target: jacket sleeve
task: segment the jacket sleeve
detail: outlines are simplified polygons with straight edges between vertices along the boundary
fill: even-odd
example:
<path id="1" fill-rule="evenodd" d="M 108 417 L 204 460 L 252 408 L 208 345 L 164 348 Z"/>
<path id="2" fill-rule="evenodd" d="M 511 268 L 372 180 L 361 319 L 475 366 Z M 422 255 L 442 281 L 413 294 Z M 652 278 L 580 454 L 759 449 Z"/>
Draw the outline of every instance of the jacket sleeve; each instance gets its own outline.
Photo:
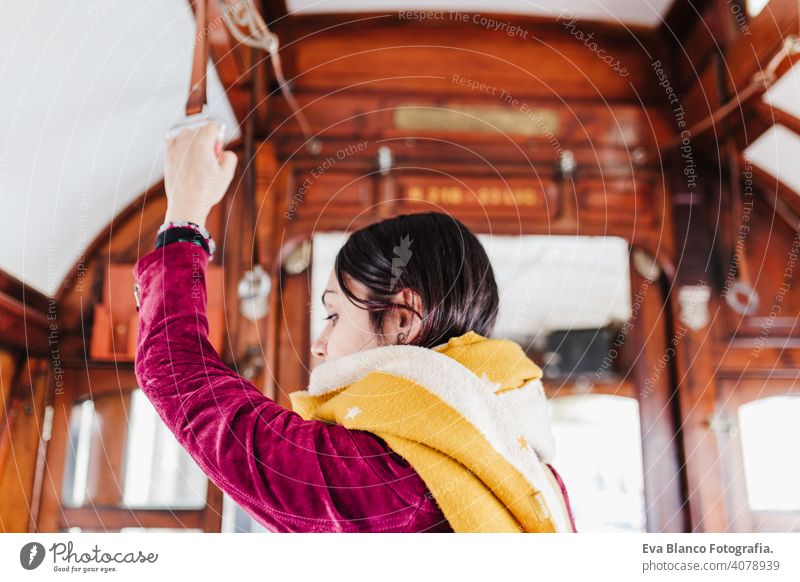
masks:
<path id="1" fill-rule="evenodd" d="M 226 366 L 208 340 L 205 275 L 209 254 L 192 242 L 176 242 L 159 248 L 140 258 L 133 270 L 140 300 L 138 336 L 135 369 L 138 383 L 172 433 L 210 479 L 267 528 L 276 531 L 401 531 L 419 521 L 419 514 L 431 510 L 425 484 L 413 469 L 377 436 L 318 421 L 307 421 L 263 395 L 254 385 Z"/>

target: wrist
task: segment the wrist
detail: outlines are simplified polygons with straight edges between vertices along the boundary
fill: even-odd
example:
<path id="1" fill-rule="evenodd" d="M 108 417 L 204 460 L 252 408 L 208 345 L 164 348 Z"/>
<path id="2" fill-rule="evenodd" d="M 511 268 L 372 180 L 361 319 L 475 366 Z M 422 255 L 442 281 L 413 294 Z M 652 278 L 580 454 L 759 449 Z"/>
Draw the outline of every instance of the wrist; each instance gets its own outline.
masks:
<path id="1" fill-rule="evenodd" d="M 164 220 L 165 223 L 174 222 L 188 222 L 193 223 L 202 228 L 206 228 L 207 213 L 168 208 Z"/>
<path id="2" fill-rule="evenodd" d="M 192 242 L 201 246 L 213 257 L 216 247 L 215 241 L 208 230 L 204 227 L 192 221 L 166 221 L 158 228 L 156 239 L 156 248 L 173 242 L 188 241 Z"/>

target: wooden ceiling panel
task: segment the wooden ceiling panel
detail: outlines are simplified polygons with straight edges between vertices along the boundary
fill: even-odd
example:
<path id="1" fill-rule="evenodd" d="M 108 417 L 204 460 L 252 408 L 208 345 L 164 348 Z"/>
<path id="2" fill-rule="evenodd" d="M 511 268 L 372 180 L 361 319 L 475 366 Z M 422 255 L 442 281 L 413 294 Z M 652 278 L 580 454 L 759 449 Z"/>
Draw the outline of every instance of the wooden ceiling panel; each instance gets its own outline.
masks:
<path id="1" fill-rule="evenodd" d="M 323 15 L 295 17 L 283 20 L 277 31 L 281 37 L 288 73 L 296 90 L 337 91 L 341 89 L 458 95 L 469 95 L 473 89 L 453 81 L 453 75 L 478 81 L 499 93 L 503 91 L 566 100 L 647 101 L 660 95 L 656 77 L 649 69 L 658 44 L 655 32 L 576 21 L 508 17 L 508 24 L 520 27 L 521 34 L 513 36 L 466 23 L 405 21 L 394 15 Z"/>

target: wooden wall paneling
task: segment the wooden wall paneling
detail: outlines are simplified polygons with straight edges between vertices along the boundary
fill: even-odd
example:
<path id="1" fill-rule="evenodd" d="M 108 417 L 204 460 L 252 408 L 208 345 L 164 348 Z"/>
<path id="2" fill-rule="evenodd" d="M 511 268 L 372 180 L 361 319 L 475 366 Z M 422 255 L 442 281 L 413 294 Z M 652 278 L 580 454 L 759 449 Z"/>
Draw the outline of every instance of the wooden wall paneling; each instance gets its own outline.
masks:
<path id="1" fill-rule="evenodd" d="M 637 146 L 653 149 L 656 144 L 674 136 L 673 120 L 664 114 L 663 98 L 650 105 L 609 102 L 566 101 L 556 97 L 544 98 L 526 93 L 526 85 L 507 87 L 517 101 L 516 105 L 494 95 L 476 94 L 439 96 L 422 94 L 410 96 L 394 93 L 371 94 L 357 91 L 326 94 L 311 90 L 299 91 L 296 96 L 307 117 L 312 130 L 322 140 L 323 150 L 318 156 L 311 156 L 303 148 L 304 138 L 297 124 L 291 121 L 292 110 L 282 101 L 276 102 L 270 113 L 272 135 L 279 158 L 321 160 L 348 146 L 357 146 L 361 140 L 366 141 L 366 147 L 348 152 L 347 159 L 375 158 L 376 139 L 388 139 L 393 150 L 403 151 L 401 139 L 413 138 L 418 149 L 429 143 L 433 153 L 471 160 L 475 165 L 477 157 L 471 150 L 472 146 L 493 147 L 504 152 L 504 156 L 488 155 L 488 162 L 501 162 L 508 159 L 525 166 L 527 158 L 541 153 L 541 159 L 556 160 L 558 146 L 587 150 L 587 162 L 603 157 L 605 150 L 620 150 L 628 154 Z M 423 112 L 452 111 L 464 116 L 464 129 L 398 126 L 400 112 L 417 108 Z M 485 131 L 477 131 L 466 123 L 474 116 L 486 118 Z M 430 159 L 430 153 L 421 151 L 420 159 Z M 518 118 L 500 123 L 509 114 Z"/>
<path id="2" fill-rule="evenodd" d="M 272 286 L 269 299 L 269 310 L 264 322 L 265 364 L 263 373 L 262 390 L 269 397 L 276 401 L 278 393 L 279 341 L 279 325 L 282 302 L 278 284 L 281 270 L 280 258 L 281 240 L 278 225 L 285 208 L 284 199 L 288 191 L 287 182 L 290 171 L 285 165 L 279 165 L 276 158 L 274 145 L 270 142 L 260 142 L 256 149 L 256 192 L 259 200 L 258 225 L 258 243 L 262 249 L 261 257 L 270 276 Z"/>
<path id="3" fill-rule="evenodd" d="M 677 0 L 673 5 L 659 30 L 659 34 L 669 46 L 668 57 L 665 61 L 671 68 L 674 86 L 678 90 L 683 91 L 695 83 L 707 67 L 714 53 L 719 50 L 719 35 L 716 3 L 709 0 Z"/>
<path id="4" fill-rule="evenodd" d="M 657 176 L 647 178 L 639 177 L 635 180 L 633 175 L 621 176 L 606 175 L 602 177 L 581 179 L 577 181 L 578 218 L 582 221 L 590 221 L 604 223 L 642 224 L 651 225 L 656 217 L 653 206 Z"/>
<path id="5" fill-rule="evenodd" d="M 228 279 L 227 295 L 229 299 L 226 320 L 236 324 L 235 347 L 231 352 L 233 366 L 238 369 L 260 390 L 266 394 L 271 387 L 266 373 L 270 361 L 266 339 L 269 334 L 272 308 L 264 319 L 254 322 L 239 315 L 238 283 L 245 271 L 253 269 L 258 261 L 271 277 L 271 284 L 275 285 L 276 278 L 272 272 L 273 264 L 269 241 L 273 231 L 271 224 L 274 220 L 273 198 L 270 192 L 270 184 L 276 171 L 272 145 L 252 140 L 252 154 L 245 154 L 241 160 L 243 177 L 241 187 L 237 187 L 236 208 L 230 220 L 230 227 L 234 228 L 238 223 L 240 231 L 235 254 L 238 267 L 229 269 L 226 275 Z M 252 187 L 253 199 L 249 201 L 247 192 Z M 268 300 L 272 301 L 272 291 Z"/>
<path id="6" fill-rule="evenodd" d="M 724 316 L 717 299 L 713 297 L 708 307 L 711 319 L 710 324 L 699 330 L 694 330 L 681 321 L 681 306 L 674 295 L 670 301 L 677 325 L 675 335 L 681 339 L 677 342 L 675 359 L 680 381 L 678 396 L 681 413 L 681 427 L 691 523 L 691 532 L 728 532 L 728 515 L 724 504 L 725 495 L 722 477 L 723 466 L 719 456 L 718 439 L 715 420 L 717 389 L 716 373 L 723 346 L 719 345 L 717 329 Z"/>
<path id="7" fill-rule="evenodd" d="M 345 174 L 331 170 L 326 184 L 333 184 L 334 191 L 352 190 L 325 202 L 326 188 L 312 195 L 313 203 L 302 199 L 294 205 L 294 220 L 284 220 L 278 229 L 286 239 L 305 236 L 312 231 L 356 229 L 382 218 L 408 212 L 447 211 L 476 231 L 513 235 L 525 234 L 602 235 L 636 239 L 635 243 L 645 245 L 666 264 L 674 264 L 671 237 L 662 234 L 672 221 L 663 181 L 658 175 L 646 171 L 608 176 L 605 183 L 592 174 L 579 176 L 575 181 L 582 207 L 580 212 L 572 207 L 571 183 L 567 184 L 551 170 L 530 176 L 515 174 L 496 175 L 461 172 L 455 166 L 450 178 L 439 167 L 417 171 L 392 170 L 393 181 L 391 200 L 379 196 L 376 210 L 385 207 L 386 217 L 370 210 L 370 205 L 358 205 L 369 197 L 354 186 L 365 181 L 357 173 Z M 386 178 L 368 173 L 374 179 L 375 189 L 382 194 Z M 286 196 L 287 200 L 295 190 L 289 187 Z M 302 175 L 298 169 L 292 176 Z"/>
<path id="8" fill-rule="evenodd" d="M 216 230 L 211 232 L 216 238 L 218 246 L 216 261 L 223 267 L 223 298 L 225 326 L 224 342 L 220 354 L 225 361 L 231 362 L 236 366 L 236 361 L 240 353 L 240 333 L 243 321 L 239 316 L 238 283 L 244 271 L 242 257 L 244 249 L 243 204 L 244 191 L 242 182 L 247 161 L 242 159 L 241 149 L 239 155 L 240 159 L 230 187 L 224 198 L 212 211 L 215 220 L 209 224 L 216 224 Z"/>
<path id="9" fill-rule="evenodd" d="M 330 154 L 364 140 L 366 148 L 323 172 L 321 178 L 310 180 L 312 190 L 316 182 L 331 181 L 338 170 L 376 176 L 379 211 L 388 216 L 398 213 L 400 207 L 383 207 L 384 190 L 393 182 L 392 195 L 403 197 L 403 168 L 419 168 L 432 174 L 453 175 L 459 179 L 527 181 L 542 191 L 547 191 L 555 178 L 557 159 L 556 151 L 546 139 L 525 139 L 516 141 L 506 136 L 463 134 L 452 137 L 451 143 L 435 136 L 396 130 L 385 114 L 389 105 L 401 103 L 401 96 L 387 94 L 381 101 L 382 109 L 371 116 L 364 112 L 376 104 L 376 98 L 358 95 L 349 100 L 340 95 L 326 98 L 324 107 L 318 102 L 320 118 L 312 111 L 308 114 L 315 131 L 337 130 L 323 139 L 323 153 L 315 158 L 302 149 L 302 137 L 287 126 L 276 128 L 276 150 L 278 158 L 292 165 L 295 185 L 287 190 L 287 207 L 292 196 Z M 660 171 L 653 144 L 673 135 L 670 120 L 659 110 L 637 111 L 635 107 L 612 103 L 610 110 L 585 103 L 571 104 L 548 102 L 541 107 L 552 107 L 559 117 L 563 134 L 557 135 L 562 148 L 572 149 L 578 163 L 579 181 L 594 180 L 594 186 L 581 188 L 587 197 L 606 188 L 597 188 L 598 181 L 616 175 L 617 187 L 611 190 L 624 201 L 633 200 L 638 212 L 623 213 L 604 202 L 602 193 L 597 213 L 586 212 L 581 221 L 589 234 L 630 235 L 631 227 L 637 219 L 658 220 L 664 218 L 663 187 L 656 187 L 651 205 L 646 191 L 652 189 Z M 575 234 L 577 215 L 571 221 L 523 220 L 523 228 L 507 227 L 508 234 L 541 232 L 555 234 Z M 296 237 L 311 227 L 321 231 L 341 228 L 332 216 L 303 214 L 301 202 L 299 215 L 287 228 Z M 390 178 L 378 177 L 375 173 L 377 145 L 390 145 L 397 169 L 391 171 Z M 632 151 L 642 147 L 645 163 L 631 163 Z M 341 212 L 350 215 L 358 197 L 353 195 Z M 354 116 L 370 120 L 363 128 L 353 122 Z M 434 105 L 435 98 L 421 97 L 417 101 Z M 464 101 L 480 103 L 480 98 L 469 96 Z M 335 199 L 326 209 L 337 210 Z M 636 236 L 641 239 L 643 231 L 636 228 Z M 489 207 L 489 214 L 498 214 L 497 209 Z M 658 211 L 652 206 L 659 203 Z"/>
<path id="10" fill-rule="evenodd" d="M 315 220 L 324 215 L 332 215 L 351 217 L 373 206 L 376 201 L 373 177 L 366 172 L 356 172 L 338 168 L 328 171 L 321 172 L 316 168 L 310 168 L 293 165 L 294 176 L 293 183 L 298 185 L 296 189 L 284 208 L 297 219 Z M 290 190 L 286 195 L 292 195 Z"/>
<path id="11" fill-rule="evenodd" d="M 50 298 L 42 293 L 24 284 L 14 277 L 0 269 L 0 296 L 4 300 L 11 300 L 16 303 L 20 303 L 26 305 L 27 309 L 35 313 L 46 314 L 50 305 Z"/>
<path id="12" fill-rule="evenodd" d="M 800 338 L 787 337 L 760 338 L 732 338 L 727 344 L 726 348 L 720 358 L 717 374 L 719 378 L 737 378 L 744 372 L 750 377 L 761 377 L 790 378 L 795 377 L 800 366 Z"/>
<path id="13" fill-rule="evenodd" d="M 1 471 L 6 458 L 5 454 L 7 442 L 10 437 L 8 431 L 9 424 L 8 419 L 8 407 L 10 406 L 14 383 L 22 363 L 22 357 L 13 352 L 5 350 L 0 350 L 0 469 Z"/>
<path id="14" fill-rule="evenodd" d="M 675 211 L 672 201 L 672 193 L 665 175 L 662 170 L 654 179 L 651 202 L 652 207 L 655 214 L 654 228 L 649 231 L 655 239 L 655 246 L 652 251 L 653 255 L 657 258 L 669 281 L 674 281 L 676 276 L 678 261 L 677 247 L 678 243 L 674 235 Z"/>
<path id="15" fill-rule="evenodd" d="M 90 357 L 94 359 L 133 359 L 135 355 L 137 328 L 136 305 L 133 290 L 134 280 L 132 264 L 111 262 L 106 265 L 106 272 L 104 276 L 104 289 L 101 303 L 94 304 L 94 318 L 91 332 Z"/>
<path id="16" fill-rule="evenodd" d="M 0 475 L 4 474 L 9 463 L 13 463 L 12 450 L 12 436 L 11 432 L 13 419 L 9 414 L 15 403 L 13 396 L 17 378 L 21 375 L 25 357 L 6 350 L 0 350 Z M 4 499 L 0 499 L 0 531 L 5 531 L 2 520 Z"/>
<path id="17" fill-rule="evenodd" d="M 722 187 L 711 177 L 716 175 L 709 164 L 702 166 L 698 173 L 703 177 L 694 188 L 689 188 L 680 170 L 681 164 L 677 159 L 667 171 L 672 193 L 674 226 L 670 230 L 676 242 L 676 255 L 679 267 L 669 299 L 673 325 L 674 369 L 678 380 L 677 403 L 679 408 L 684 468 L 688 492 L 689 532 L 724 532 L 728 525 L 721 477 L 723 468 L 719 458 L 716 433 L 713 422 L 717 392 L 716 373 L 724 346 L 720 345 L 720 330 L 725 316 L 721 306 L 719 264 L 721 255 L 725 254 L 718 242 L 725 239 L 729 223 L 729 212 L 725 209 L 728 201 L 718 200 Z M 711 292 L 708 304 L 681 304 L 680 294 L 682 286 L 704 286 Z M 698 323 L 707 312 L 708 322 Z"/>
<path id="18" fill-rule="evenodd" d="M 670 347 L 668 340 L 671 325 L 668 306 L 662 288 L 662 281 L 651 282 L 643 278 L 632 264 L 631 271 L 632 296 L 638 299 L 640 306 L 634 315 L 631 346 L 635 346 L 633 374 L 639 392 L 638 396 L 641 419 L 647 530 L 653 532 L 687 532 L 688 520 L 682 472 L 681 443 L 678 433 L 679 423 L 675 415 L 676 401 L 673 373 L 669 366 L 664 367 L 662 360 Z"/>
<path id="19" fill-rule="evenodd" d="M 469 91 L 452 86 L 452 74 L 480 70 L 481 81 L 500 87 L 527 85 L 535 95 L 583 99 L 603 97 L 611 101 L 638 101 L 636 90 L 645 101 L 657 94 L 657 84 L 646 68 L 652 54 L 659 51 L 659 40 L 653 32 L 635 27 L 617 27 L 579 20 L 573 23 L 505 15 L 499 17 L 505 22 L 518 25 L 523 34 L 512 37 L 500 31 L 491 31 L 474 24 L 445 20 L 424 22 L 403 20 L 396 13 L 380 17 L 362 14 L 294 16 L 279 31 L 285 46 L 293 42 L 294 63 L 287 77 L 297 76 L 295 87 L 328 91 L 362 84 L 369 89 L 441 94 Z M 628 75 L 618 74 L 571 34 L 576 30 L 591 35 L 625 70 Z M 376 69 L 391 73 L 378 76 L 363 72 Z"/>
<path id="20" fill-rule="evenodd" d="M 252 346 L 257 346 L 265 333 L 267 322 L 252 322 L 242 317 L 239 310 L 238 285 L 245 271 L 250 270 L 254 267 L 253 261 L 257 254 L 263 261 L 264 249 L 254 254 L 254 246 L 264 246 L 264 227 L 257 222 L 262 218 L 272 218 L 262 214 L 267 194 L 263 189 L 263 170 L 274 162 L 265 161 L 274 157 L 270 148 L 253 142 L 251 147 L 244 143 L 236 150 L 239 157 L 236 173 L 229 189 L 221 203 L 214 208 L 209 219 L 209 226 L 218 243 L 218 252 L 213 260 L 222 270 L 224 313 L 222 319 L 225 328 L 224 339 L 220 351 L 222 358 L 237 370 L 241 360 Z M 253 188 L 254 205 L 248 199 L 248 188 Z M 258 386 L 261 382 L 261 378 L 253 378 L 253 382 Z"/>
<path id="21" fill-rule="evenodd" d="M 83 371 L 79 368 L 66 367 L 64 374 L 63 389 L 54 389 L 53 416 L 50 441 L 48 443 L 39 504 L 38 519 L 34 530 L 40 533 L 53 533 L 58 532 L 64 523 L 62 503 L 62 498 L 67 450 L 67 444 L 69 440 L 70 423 L 75 397 L 76 376 L 81 375 Z"/>
<path id="22" fill-rule="evenodd" d="M 27 358 L 19 375 L 7 410 L 8 432 L 10 438 L 7 443 L 6 460 L 0 463 L 0 525 L 1 531 L 19 533 L 29 531 L 29 523 L 34 512 L 33 504 L 37 496 L 34 491 L 41 448 L 40 440 L 44 429 L 45 407 L 49 385 L 48 374 L 48 366 L 46 360 Z"/>
<path id="23" fill-rule="evenodd" d="M 800 337 L 800 323 L 796 315 L 800 312 L 800 293 L 794 292 L 796 288 L 796 269 L 789 268 L 789 262 L 792 255 L 796 256 L 800 245 L 800 236 L 775 214 L 767 202 L 761 197 L 754 194 L 747 198 L 753 206 L 746 207 L 739 222 L 733 225 L 734 236 L 738 236 L 746 228 L 742 255 L 746 257 L 750 273 L 750 282 L 758 293 L 759 300 L 758 309 L 750 314 L 742 315 L 734 311 L 727 303 L 723 303 L 726 342 L 736 337 L 760 338 L 759 342 L 782 337 Z M 726 284 L 730 284 L 731 265 L 735 266 L 736 262 L 726 263 Z"/>
<path id="24" fill-rule="evenodd" d="M 717 70 L 714 64 L 714 59 L 710 59 L 704 69 L 697 71 L 697 75 L 680 98 L 680 103 L 673 107 L 682 106 L 685 117 L 686 128 L 690 128 L 715 112 L 724 100 L 719 91 Z M 718 127 L 702 137 L 708 141 L 716 144 L 716 149 L 721 148 L 721 143 L 723 128 Z"/>
<path id="25" fill-rule="evenodd" d="M 372 142 L 360 136 L 322 140 L 323 153 L 316 157 L 296 151 L 301 142 L 298 137 L 282 136 L 277 147 L 279 156 L 298 170 L 299 186 L 315 172 L 318 177 L 338 171 L 347 172 L 376 173 L 378 148 L 387 145 L 395 158 L 392 171 L 401 170 L 438 171 L 443 173 L 485 177 L 526 176 L 532 180 L 555 173 L 558 166 L 558 152 L 540 140 L 531 140 L 522 144 L 488 138 L 467 140 L 464 135 L 445 142 L 432 137 L 420 135 L 388 138 L 381 137 Z M 605 147 L 585 138 L 560 142 L 560 150 L 569 150 L 575 159 L 581 176 L 594 176 L 636 173 L 640 171 L 651 174 L 660 172 L 664 163 L 659 157 L 655 149 L 631 145 L 630 149 L 619 147 Z M 330 165 L 326 160 L 336 156 L 338 152 L 359 143 L 366 143 L 362 152 Z M 649 161 L 641 164 L 631 160 L 641 154 Z"/>
<path id="26" fill-rule="evenodd" d="M 211 533 L 220 533 L 222 529 L 224 494 L 210 479 L 207 479 L 207 489 L 206 504 L 202 511 L 202 518 L 201 527 L 204 532 Z M 186 524 L 181 527 L 191 527 Z"/>
<path id="27" fill-rule="evenodd" d="M 287 408 L 291 408 L 288 393 L 305 389 L 308 384 L 311 337 L 310 339 L 310 305 L 311 267 L 297 275 L 290 275 L 282 271 L 278 289 L 281 299 L 281 306 L 278 324 L 279 328 L 278 341 L 279 348 L 276 386 L 277 392 L 277 402 Z"/>
<path id="28" fill-rule="evenodd" d="M 266 350 L 265 366 L 263 376 L 263 390 L 264 394 L 273 400 L 277 401 L 278 397 L 278 378 L 279 356 L 280 351 L 279 346 L 279 328 L 278 324 L 281 307 L 281 295 L 278 290 L 273 289 L 270 294 L 269 305 L 269 313 L 267 317 L 267 331 L 265 336 Z M 279 280 L 279 276 L 271 276 L 273 283 Z"/>
<path id="29" fill-rule="evenodd" d="M 281 245 L 279 240 L 278 223 L 280 216 L 284 210 L 283 197 L 287 195 L 286 181 L 289 170 L 285 164 L 279 163 L 276 153 L 276 144 L 271 141 L 259 141 L 255 148 L 255 187 L 257 206 L 256 224 L 257 228 L 257 243 L 261 250 L 261 258 L 267 271 L 272 272 L 275 268 Z"/>
<path id="30" fill-rule="evenodd" d="M 47 315 L 54 303 L 49 298 L 25 285 L 3 271 L 0 271 L 0 328 L 4 332 L 0 340 L 0 347 L 4 347 L 10 350 L 21 350 L 32 355 L 44 355 L 49 351 L 50 325 Z"/>

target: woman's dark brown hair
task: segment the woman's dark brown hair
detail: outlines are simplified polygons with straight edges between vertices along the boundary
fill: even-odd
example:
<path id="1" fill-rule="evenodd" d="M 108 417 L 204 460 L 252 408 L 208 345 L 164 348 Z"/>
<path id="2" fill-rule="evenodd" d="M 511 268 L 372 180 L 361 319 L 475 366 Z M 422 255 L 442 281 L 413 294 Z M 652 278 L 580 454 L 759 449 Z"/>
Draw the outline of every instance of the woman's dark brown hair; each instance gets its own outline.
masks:
<path id="1" fill-rule="evenodd" d="M 486 336 L 491 335 L 497 315 L 499 297 L 493 271 L 486 252 L 475 235 L 456 219 L 443 213 L 431 212 L 419 214 L 407 214 L 373 224 L 353 233 L 337 255 L 334 268 L 338 282 L 345 295 L 354 303 L 369 311 L 372 330 L 378 335 L 382 333 L 385 314 L 391 309 L 398 308 L 413 312 L 422 322 L 420 333 L 410 344 L 430 348 L 470 331 Z M 422 313 L 418 313 L 409 306 L 392 303 L 391 297 L 405 288 L 418 293 L 422 303 Z M 356 297 L 349 287 L 347 277 L 363 284 L 369 291 L 366 299 Z"/>

